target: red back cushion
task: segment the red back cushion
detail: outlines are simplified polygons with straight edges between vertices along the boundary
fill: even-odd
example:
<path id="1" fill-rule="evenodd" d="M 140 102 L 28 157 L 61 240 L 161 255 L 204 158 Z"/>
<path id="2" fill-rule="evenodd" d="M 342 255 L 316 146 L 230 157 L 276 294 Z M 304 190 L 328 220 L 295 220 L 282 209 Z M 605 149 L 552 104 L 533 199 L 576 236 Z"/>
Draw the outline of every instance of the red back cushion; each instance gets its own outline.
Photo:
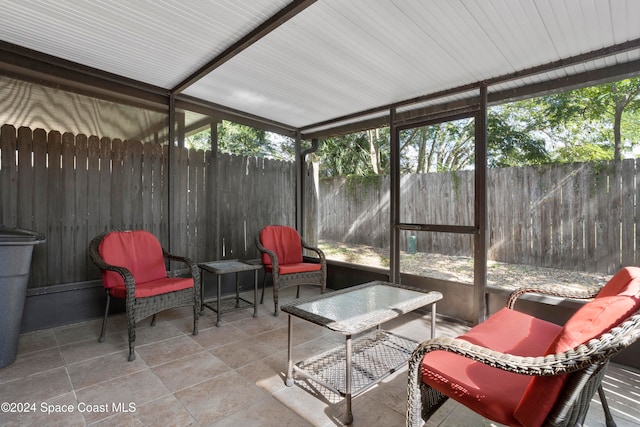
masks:
<path id="1" fill-rule="evenodd" d="M 286 226 L 278 226 L 274 225 L 264 227 L 260 233 L 260 242 L 265 248 L 275 253 L 278 260 L 279 265 L 297 263 L 301 263 L 303 260 L 301 239 L 299 234 L 294 228 Z M 261 258 L 264 265 L 271 265 L 271 258 L 266 254 L 262 253 Z"/>
<path id="2" fill-rule="evenodd" d="M 446 351 L 432 351 L 424 356 L 422 364 L 422 378 L 423 382 L 458 401 L 485 417 L 505 425 L 519 425 L 518 421 L 514 418 L 514 410 L 532 378 L 501 370 Z M 505 307 L 458 338 L 501 352 L 523 356 L 541 356 L 562 327 L 560 326 Z"/>
<path id="3" fill-rule="evenodd" d="M 569 350 L 596 338 L 622 322 L 640 309 L 640 268 L 634 267 L 626 267 L 619 271 L 605 286 L 598 294 L 596 299 L 584 305 L 569 319 L 550 345 L 545 354 L 555 354 Z M 535 377 L 529 385 L 515 412 L 515 417 L 526 426 L 540 426 L 552 408 L 567 376 L 563 376 Z"/>
<path id="4" fill-rule="evenodd" d="M 105 263 L 127 268 L 135 278 L 136 283 L 143 283 L 167 277 L 166 269 L 161 247 L 157 239 L 150 232 L 141 231 L 125 231 L 108 233 L 99 244 L 98 250 Z M 103 271 L 102 275 L 105 288 L 110 288 L 124 285 L 124 281 L 119 274 L 109 271 Z"/>

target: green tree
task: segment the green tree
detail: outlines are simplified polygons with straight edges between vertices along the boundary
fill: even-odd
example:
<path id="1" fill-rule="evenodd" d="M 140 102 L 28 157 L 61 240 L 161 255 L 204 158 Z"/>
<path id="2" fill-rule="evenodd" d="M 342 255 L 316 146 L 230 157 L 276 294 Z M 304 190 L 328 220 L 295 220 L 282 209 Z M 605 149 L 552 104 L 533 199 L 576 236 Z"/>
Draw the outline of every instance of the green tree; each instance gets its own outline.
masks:
<path id="1" fill-rule="evenodd" d="M 401 173 L 424 173 L 462 170 L 473 167 L 475 126 L 471 118 L 402 130 L 400 134 Z M 535 135 L 535 124 L 529 120 L 529 113 L 519 105 L 493 107 L 488 114 L 488 155 L 490 167 L 520 166 L 527 164 L 542 164 L 551 161 L 545 147 L 545 140 Z M 322 165 L 321 172 L 322 176 L 349 175 L 363 176 L 385 174 L 389 174 L 389 127 L 325 139 L 318 152 Z"/>
<path id="2" fill-rule="evenodd" d="M 606 84 L 579 89 L 539 98 L 535 101 L 538 105 L 538 118 L 540 125 L 546 127 L 555 137 L 555 141 L 558 146 L 558 161 L 595 160 L 593 155 L 604 156 L 599 159 L 621 160 L 623 152 L 630 151 L 638 144 L 640 135 L 638 123 L 640 119 L 640 77 L 633 78 Z M 584 159 L 585 154 L 588 158 Z"/>
<path id="3" fill-rule="evenodd" d="M 323 176 L 368 176 L 389 173 L 389 128 L 384 128 L 368 132 L 360 132 L 328 138 L 322 141 L 316 154 L 320 158 L 321 168 L 319 173 Z"/>
<path id="4" fill-rule="evenodd" d="M 218 126 L 218 150 L 223 153 L 239 155 L 263 157 L 267 153 L 271 151 L 271 144 L 267 137 L 266 131 L 227 121 L 222 121 Z"/>
<path id="5" fill-rule="evenodd" d="M 270 133 L 266 131 L 240 124 L 228 121 L 223 121 L 217 126 L 218 138 L 218 150 L 222 153 L 245 156 L 268 157 L 283 160 L 293 160 L 295 149 L 295 141 L 291 138 Z M 187 136 L 185 143 L 187 147 L 192 147 L 198 149 L 209 150 L 211 147 L 211 136 L 210 129 L 206 129 Z"/>
<path id="6" fill-rule="evenodd" d="M 407 173 L 420 173 L 462 170 L 472 165 L 474 158 L 474 141 L 473 120 L 465 119 L 441 123 L 409 129 L 400 133 L 402 172 Z"/>
<path id="7" fill-rule="evenodd" d="M 544 139 L 537 135 L 537 122 L 531 119 L 531 112 L 530 107 L 527 103 L 521 102 L 492 107 L 489 111 L 487 119 L 488 125 L 488 143 L 487 154 L 489 167 L 510 167 L 528 165 L 537 165 L 547 163 L 551 161 Z"/>

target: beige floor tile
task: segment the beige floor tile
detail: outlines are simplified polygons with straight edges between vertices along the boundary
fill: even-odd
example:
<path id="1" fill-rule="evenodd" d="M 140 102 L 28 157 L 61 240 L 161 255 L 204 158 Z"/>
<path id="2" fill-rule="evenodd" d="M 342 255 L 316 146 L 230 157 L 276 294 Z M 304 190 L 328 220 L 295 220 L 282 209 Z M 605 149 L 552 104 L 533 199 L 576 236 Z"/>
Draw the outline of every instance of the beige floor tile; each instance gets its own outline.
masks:
<path id="1" fill-rule="evenodd" d="M 152 367 L 178 359 L 201 351 L 202 347 L 200 346 L 188 336 L 183 335 L 145 345 L 136 345 L 136 351 L 145 361 L 148 366 Z"/>
<path id="2" fill-rule="evenodd" d="M 128 349 L 127 351 L 115 353 L 67 365 L 67 369 L 73 385 L 75 389 L 79 389 L 134 373 L 148 368 L 143 359 L 138 357 L 132 362 L 128 362 Z"/>
<path id="3" fill-rule="evenodd" d="M 237 369 L 236 372 L 266 391 L 270 393 L 274 393 L 285 387 L 285 381 L 287 366 L 287 352 L 280 352 L 271 356 L 243 366 Z"/>
<path id="4" fill-rule="evenodd" d="M 392 409 L 396 412 L 404 415 L 406 413 L 407 393 L 407 369 L 404 368 L 384 379 L 360 396 L 364 399 L 370 400 Z"/>
<path id="5" fill-rule="evenodd" d="M 200 331 L 211 328 L 217 326 L 217 318 L 215 313 L 205 307 L 204 312 L 199 315 L 199 327 Z M 226 317 L 222 317 L 222 325 L 228 324 Z"/>
<path id="6" fill-rule="evenodd" d="M 260 400 L 267 398 L 268 394 L 263 391 L 258 387 L 233 371 L 207 381 L 175 393 L 175 395 L 185 407 L 201 425 L 210 425 Z"/>
<path id="7" fill-rule="evenodd" d="M 327 329 L 309 322 L 297 322 L 293 324 L 292 330 L 293 346 L 298 345 L 317 338 L 323 336 L 330 334 L 332 332 Z M 264 342 L 277 348 L 284 349 L 288 348 L 288 336 L 289 330 L 288 326 L 279 328 L 254 336 L 258 340 Z"/>
<path id="8" fill-rule="evenodd" d="M 17 351 L 20 354 L 26 354 L 32 352 L 39 351 L 51 348 L 55 348 L 58 344 L 55 335 L 54 329 L 44 330 L 26 333 L 19 336 L 19 339 Z"/>
<path id="9" fill-rule="evenodd" d="M 271 397 L 266 398 L 235 413 L 212 425 L 216 427 L 256 426 L 264 427 L 303 427 L 312 425 L 301 417 L 288 409 L 275 399 Z"/>
<path id="10" fill-rule="evenodd" d="M 59 345 L 64 345 L 76 342 L 92 339 L 98 340 L 100 335 L 102 324 L 102 320 L 97 319 L 92 321 L 82 323 L 63 327 L 55 330 L 55 335 Z M 107 326 L 106 334 L 107 336 L 118 332 L 113 326 L 108 323 Z"/>
<path id="11" fill-rule="evenodd" d="M 140 371 L 78 390 L 77 395 L 78 403 L 84 405 L 87 409 L 95 408 L 99 409 L 95 411 L 87 410 L 84 415 L 87 423 L 92 423 L 111 416 L 115 408 L 121 407 L 128 407 L 132 403 L 139 406 L 166 395 L 170 392 L 158 377 L 148 369 Z M 100 408 L 107 404 L 106 410 Z"/>
<path id="12" fill-rule="evenodd" d="M 113 334 L 105 338 L 105 342 L 99 343 L 97 337 L 82 341 L 65 345 L 60 347 L 65 362 L 69 364 L 89 359 L 127 350 L 128 352 L 128 342 L 118 334 Z"/>
<path id="13" fill-rule="evenodd" d="M 43 350 L 22 355 L 18 353 L 14 362 L 4 368 L 0 369 L 0 384 L 7 381 L 11 381 L 19 378 L 23 378 L 36 373 L 64 366 L 64 361 L 58 347 L 54 348 Z"/>
<path id="14" fill-rule="evenodd" d="M 300 361 L 325 352 L 338 347 L 343 347 L 344 349 L 345 343 L 344 336 L 338 334 L 334 335 L 326 335 L 295 346 L 292 353 L 293 362 L 296 363 Z M 285 353 L 285 361 L 287 358 L 287 353 Z M 285 347 L 285 352 L 287 351 Z"/>
<path id="15" fill-rule="evenodd" d="M 281 315 L 276 317 L 269 314 L 263 314 L 256 318 L 251 317 L 243 320 L 232 323 L 234 326 L 249 336 L 254 336 L 275 330 L 285 327 L 287 327 L 287 316 Z"/>
<path id="16" fill-rule="evenodd" d="M 336 422 L 341 420 L 345 412 L 336 406 L 336 405 L 322 398 L 312 394 L 296 385 L 290 387 L 286 387 L 272 395 L 274 396 L 280 403 L 314 426 L 324 426 L 330 421 Z M 340 421 L 332 425 L 341 425 Z"/>
<path id="17" fill-rule="evenodd" d="M 184 318 L 189 318 L 193 321 L 193 306 L 184 306 L 182 307 L 178 307 L 168 310 L 163 311 L 157 314 L 156 321 L 159 325 L 165 322 L 172 322 L 177 319 Z M 147 319 L 151 322 L 151 316 Z"/>
<path id="18" fill-rule="evenodd" d="M 209 352 L 205 351 L 201 351 L 173 361 L 153 367 L 152 370 L 157 377 L 162 381 L 171 392 L 177 391 L 216 377 L 231 370 L 230 367 Z"/>
<path id="19" fill-rule="evenodd" d="M 191 339 L 198 343 L 201 346 L 206 349 L 210 349 L 230 344 L 250 338 L 250 336 L 236 327 L 232 324 L 226 324 L 219 327 L 213 326 L 206 329 L 201 329 L 197 336 L 192 336 Z"/>
<path id="20" fill-rule="evenodd" d="M 233 368 L 237 368 L 272 355 L 279 350 L 269 345 L 259 341 L 252 337 L 224 346 L 216 347 L 209 351 L 225 363 Z"/>
<path id="21" fill-rule="evenodd" d="M 143 345 L 150 344 L 168 339 L 186 335 L 180 329 L 170 322 L 158 323 L 154 326 L 147 324 L 140 325 L 140 321 L 136 328 L 135 333 L 136 337 L 135 346 L 136 348 Z M 126 329 L 121 331 L 120 335 L 128 344 L 128 332 Z"/>
<path id="22" fill-rule="evenodd" d="M 352 404 L 353 420 L 352 427 L 388 426 L 396 426 L 400 427 L 405 425 L 405 416 L 404 412 L 400 413 L 391 408 L 372 399 L 365 398 L 365 395 L 354 398 Z"/>
<path id="23" fill-rule="evenodd" d="M 236 317 L 247 313 L 230 313 L 220 328 L 201 319 L 201 334 L 193 337 L 189 331 L 189 308 L 166 313 L 152 329 L 148 319 L 138 323 L 137 360 L 127 362 L 128 350 L 103 354 L 118 339 L 126 344 L 126 318 L 122 315 L 111 316 L 107 343 L 97 344 L 100 320 L 21 335 L 16 363 L 0 370 L 0 402 L 32 401 L 38 405 L 59 403 L 75 405 L 74 413 L 36 414 L 0 413 L 0 425 L 17 426 L 41 425 L 136 426 L 176 426 L 239 425 L 243 426 L 284 425 L 333 427 L 341 425 L 346 402 L 334 393 L 311 381 L 297 379 L 293 387 L 284 386 L 287 357 L 286 335 L 288 315 L 274 316 L 263 308 L 273 304 L 266 299 L 258 319 Z M 406 403 L 406 369 L 402 368 L 353 400 L 354 426 L 403 426 Z M 640 373 L 612 363 L 603 383 L 618 427 L 640 427 Z M 294 317 L 294 346 L 294 361 L 303 360 L 344 344 L 344 337 Z M 495 425 L 449 399 L 427 422 L 427 426 L 435 427 Z M 430 316 L 428 312 L 409 314 L 383 326 L 408 337 L 429 337 Z M 438 331 L 440 336 L 458 336 L 466 330 L 468 326 L 438 317 Z M 605 427 L 601 406 L 595 397 L 584 426 L 589 427 Z M 79 412 L 78 404 L 118 404 L 102 412 Z M 295 288 L 282 290 L 281 302 L 294 300 Z M 318 294 L 317 287 L 303 287 L 303 296 Z M 150 369 L 145 358 L 156 364 Z M 136 412 L 122 412 L 126 408 Z"/>
<path id="24" fill-rule="evenodd" d="M 127 317 L 125 313 L 121 313 L 117 314 L 109 314 L 107 322 L 108 327 L 120 332 L 128 330 L 128 326 Z M 144 325 L 148 325 L 148 321 L 144 321 Z M 102 319 L 99 320 L 102 321 Z"/>
<path id="25" fill-rule="evenodd" d="M 232 323 L 249 319 L 253 317 L 253 307 L 224 312 L 224 309 L 221 318 L 221 322 L 224 324 Z M 217 314 L 212 310 L 206 307 L 203 316 L 203 318 L 215 325 L 217 321 Z M 211 302 L 210 305 L 215 307 L 215 302 Z M 259 307 L 258 311 L 260 315 L 261 307 Z M 248 300 L 251 301 L 252 297 Z"/>
<path id="26" fill-rule="evenodd" d="M 72 386 L 69 380 L 65 367 L 60 367 L 31 375 L 14 381 L 0 384 L 0 402 L 34 402 L 38 404 L 45 402 L 49 399 L 57 397 L 72 391 Z"/>
<path id="27" fill-rule="evenodd" d="M 172 394 L 142 405 L 129 408 L 129 412 L 112 412 L 112 416 L 92 425 L 92 426 L 99 427 L 145 426 L 154 427 L 159 426 L 194 427 L 199 426 L 197 422 L 178 400 Z"/>
<path id="28" fill-rule="evenodd" d="M 192 313 L 191 315 L 170 320 L 168 323 L 173 326 L 183 334 L 193 336 L 194 326 L 194 319 Z M 200 328 L 200 324 L 202 320 L 199 316 L 198 321 L 198 328 Z M 158 323 L 157 326 L 165 324 L 163 323 Z"/>
<path id="29" fill-rule="evenodd" d="M 74 393 L 70 392 L 58 397 L 49 399 L 45 401 L 31 401 L 33 405 L 28 412 L 16 413 L 12 414 L 0 412 L 0 424 L 4 427 L 40 427 L 44 426 L 51 427 L 81 427 L 85 426 L 85 421 L 82 413 L 78 409 L 77 402 Z"/>

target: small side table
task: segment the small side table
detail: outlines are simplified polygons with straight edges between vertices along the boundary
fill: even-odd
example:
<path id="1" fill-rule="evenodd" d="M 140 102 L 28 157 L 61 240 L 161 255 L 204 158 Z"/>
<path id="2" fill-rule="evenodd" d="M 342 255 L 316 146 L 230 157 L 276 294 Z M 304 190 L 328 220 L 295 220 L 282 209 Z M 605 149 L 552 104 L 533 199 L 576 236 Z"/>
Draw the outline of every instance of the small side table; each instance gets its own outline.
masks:
<path id="1" fill-rule="evenodd" d="M 257 271 L 263 267 L 259 264 L 250 264 L 237 260 L 224 260 L 201 263 L 197 264 L 201 270 L 201 307 L 200 314 L 203 314 L 205 306 L 217 313 L 217 319 L 216 326 L 221 326 L 221 315 L 224 310 L 226 312 L 253 306 L 254 310 L 253 317 L 257 317 L 257 303 L 258 275 Z M 239 292 L 239 273 L 243 271 L 250 271 L 254 270 L 254 294 L 253 303 L 240 297 Z M 204 302 L 204 271 L 217 275 L 217 291 L 216 304 L 215 308 L 207 303 L 213 300 Z M 223 298 L 221 296 L 221 275 L 231 273 L 236 273 L 236 295 Z M 222 306 L 222 301 L 234 301 L 236 304 L 225 304 L 224 309 Z"/>

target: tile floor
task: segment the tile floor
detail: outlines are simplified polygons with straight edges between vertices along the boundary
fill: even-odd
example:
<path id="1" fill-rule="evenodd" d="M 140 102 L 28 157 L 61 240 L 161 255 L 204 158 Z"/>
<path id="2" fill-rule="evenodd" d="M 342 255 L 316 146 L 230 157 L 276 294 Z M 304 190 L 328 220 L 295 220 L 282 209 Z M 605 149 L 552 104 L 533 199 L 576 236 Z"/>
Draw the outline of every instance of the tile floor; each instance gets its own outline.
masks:
<path id="1" fill-rule="evenodd" d="M 147 319 L 137 326 L 136 361 L 127 363 L 126 321 L 123 315 L 110 316 L 106 342 L 97 343 L 101 320 L 24 334 L 20 338 L 16 362 L 0 370 L 0 402 L 30 403 L 35 412 L 21 414 L 0 412 L 0 425 L 5 426 L 294 426 L 340 426 L 344 408 L 344 401 L 314 383 L 297 381 L 294 387 L 284 386 L 287 356 L 287 315 L 272 316 L 272 302 L 260 306 L 258 318 L 252 318 L 252 309 L 222 314 L 223 326 L 215 327 L 215 313 L 207 310 L 200 320 L 200 334 L 193 337 L 191 311 L 187 308 L 166 311 L 159 315 L 156 326 L 151 328 Z M 354 426 L 403 426 L 405 422 L 406 390 L 406 367 L 353 400 Z M 640 373 L 614 365 L 609 370 L 605 383 L 609 400 L 619 426 L 640 426 Z M 298 319 L 294 328 L 295 345 L 294 356 L 298 361 L 343 343 L 343 336 Z M 428 426 L 490 426 L 495 424 L 472 413 L 450 400 L 429 421 Z M 430 317 L 426 312 L 414 312 L 387 324 L 385 328 L 418 340 L 429 337 Z M 439 319 L 438 334 L 454 336 L 464 332 L 465 326 Z M 601 407 L 594 401 L 585 426 L 604 426 Z M 282 291 L 281 300 L 285 303 L 294 298 L 294 288 Z M 302 289 L 303 296 L 318 292 L 312 287 Z"/>

